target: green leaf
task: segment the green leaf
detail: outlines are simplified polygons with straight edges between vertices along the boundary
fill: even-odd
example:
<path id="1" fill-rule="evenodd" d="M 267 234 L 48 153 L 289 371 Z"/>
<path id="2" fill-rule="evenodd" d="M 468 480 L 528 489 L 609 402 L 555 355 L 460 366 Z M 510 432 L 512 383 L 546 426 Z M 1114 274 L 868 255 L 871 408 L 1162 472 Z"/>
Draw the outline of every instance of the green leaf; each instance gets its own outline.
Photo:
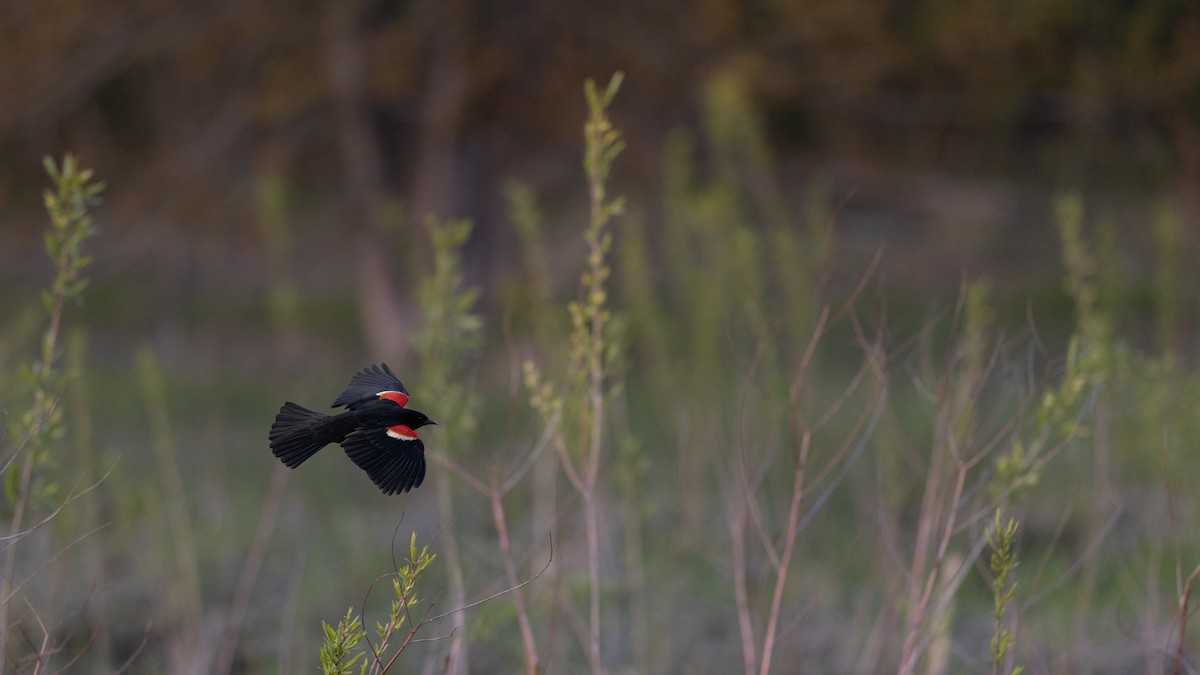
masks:
<path id="1" fill-rule="evenodd" d="M 49 155 L 45 155 L 43 158 L 43 165 L 44 169 L 54 182 L 58 183 L 61 179 L 61 176 L 56 165 L 53 157 Z"/>

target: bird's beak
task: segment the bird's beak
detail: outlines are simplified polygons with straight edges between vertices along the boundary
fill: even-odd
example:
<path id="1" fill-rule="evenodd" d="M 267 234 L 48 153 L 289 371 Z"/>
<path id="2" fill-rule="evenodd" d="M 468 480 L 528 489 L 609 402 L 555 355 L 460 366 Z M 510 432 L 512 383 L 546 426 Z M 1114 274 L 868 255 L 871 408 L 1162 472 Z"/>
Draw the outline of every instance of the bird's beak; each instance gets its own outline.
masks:
<path id="1" fill-rule="evenodd" d="M 427 420 L 426 425 L 437 425 L 437 422 L 434 421 L 430 419 L 431 420 Z"/>

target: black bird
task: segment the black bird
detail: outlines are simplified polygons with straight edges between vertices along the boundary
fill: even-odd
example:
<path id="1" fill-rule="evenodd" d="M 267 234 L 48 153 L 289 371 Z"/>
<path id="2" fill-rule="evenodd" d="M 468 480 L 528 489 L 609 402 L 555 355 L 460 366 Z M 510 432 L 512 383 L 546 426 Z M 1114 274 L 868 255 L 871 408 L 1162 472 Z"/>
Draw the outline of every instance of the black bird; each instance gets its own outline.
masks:
<path id="1" fill-rule="evenodd" d="M 328 416 L 287 401 L 281 408 L 270 431 L 269 437 L 272 453 L 291 469 L 297 467 L 323 447 L 331 443 L 340 443 L 352 461 L 366 472 L 374 483 L 386 494 L 405 492 L 420 485 L 424 479 L 426 468 L 423 443 L 414 430 L 423 426 L 436 424 L 423 413 L 406 407 L 409 397 L 408 391 L 385 363 L 382 367 L 374 365 L 354 375 L 345 391 L 333 402 L 332 408 L 345 407 L 348 411 Z"/>

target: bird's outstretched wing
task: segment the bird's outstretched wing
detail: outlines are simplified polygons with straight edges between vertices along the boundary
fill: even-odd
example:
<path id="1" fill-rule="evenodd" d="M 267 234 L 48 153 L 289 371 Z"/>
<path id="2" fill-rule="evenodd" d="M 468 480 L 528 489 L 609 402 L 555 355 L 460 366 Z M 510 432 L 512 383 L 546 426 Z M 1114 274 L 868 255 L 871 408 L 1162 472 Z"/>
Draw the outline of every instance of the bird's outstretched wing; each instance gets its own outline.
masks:
<path id="1" fill-rule="evenodd" d="M 386 364 L 382 363 L 362 370 L 354 375 L 345 391 L 334 401 L 331 407 L 346 407 L 350 409 L 363 402 L 377 398 L 381 393 L 392 393 L 397 395 L 388 397 L 403 406 L 408 402 L 408 393 L 404 386 Z"/>
<path id="2" fill-rule="evenodd" d="M 375 485 L 386 494 L 405 492 L 420 485 L 425 477 L 426 467 L 423 442 L 407 427 L 359 428 L 348 435 L 341 444 L 352 461 L 367 473 Z"/>

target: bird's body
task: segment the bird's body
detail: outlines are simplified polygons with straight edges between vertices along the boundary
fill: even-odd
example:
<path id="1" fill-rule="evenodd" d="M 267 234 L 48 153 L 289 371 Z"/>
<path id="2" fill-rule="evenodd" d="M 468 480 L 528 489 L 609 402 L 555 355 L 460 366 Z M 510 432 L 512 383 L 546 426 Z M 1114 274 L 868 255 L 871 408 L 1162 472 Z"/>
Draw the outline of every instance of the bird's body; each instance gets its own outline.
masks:
<path id="1" fill-rule="evenodd" d="M 348 411 L 333 415 L 325 415 L 290 402 L 283 404 L 268 435 L 274 455 L 290 468 L 295 468 L 329 443 L 339 443 L 355 464 L 366 471 L 376 485 L 386 494 L 405 492 L 420 485 L 425 475 L 424 445 L 414 430 L 433 423 L 424 413 L 405 407 L 409 399 L 408 393 L 386 364 L 373 366 L 356 374 L 347 388 L 334 402 L 333 407 L 345 407 Z"/>

